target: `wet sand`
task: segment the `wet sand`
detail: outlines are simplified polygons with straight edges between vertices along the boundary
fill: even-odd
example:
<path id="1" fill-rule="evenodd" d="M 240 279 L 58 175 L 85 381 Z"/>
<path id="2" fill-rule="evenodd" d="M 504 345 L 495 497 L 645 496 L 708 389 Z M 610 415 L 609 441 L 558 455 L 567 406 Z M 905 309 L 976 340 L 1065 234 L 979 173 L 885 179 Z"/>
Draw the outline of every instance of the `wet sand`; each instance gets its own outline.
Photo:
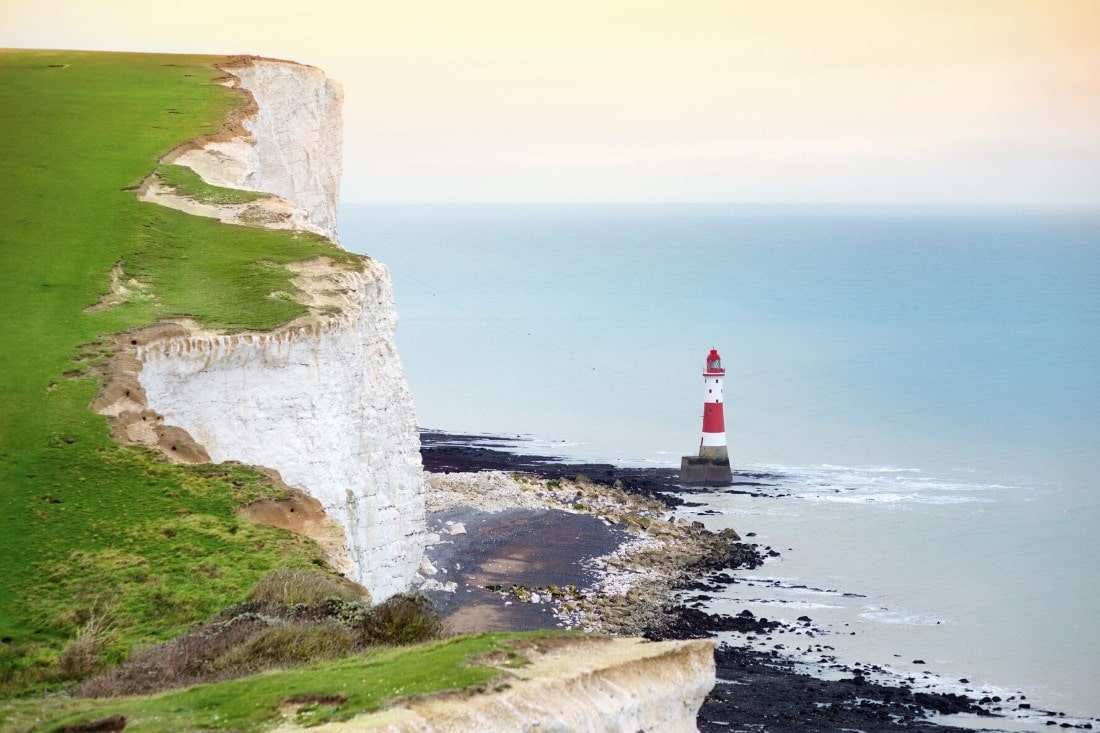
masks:
<path id="1" fill-rule="evenodd" d="M 443 614 L 449 628 L 457 632 L 558 628 L 559 624 L 547 603 L 521 603 L 486 588 L 496 585 L 506 589 L 514 584 L 532 588 L 574 585 L 582 588 L 597 581 L 596 573 L 585 565 L 586 561 L 613 552 L 627 537 L 625 532 L 607 527 L 593 516 L 552 510 L 515 509 L 492 513 L 466 509 L 457 509 L 429 514 L 429 527 L 441 535 L 441 542 L 428 548 L 426 555 L 437 568 L 448 570 L 435 577 L 458 583 L 455 593 L 436 591 L 428 593 Z M 465 534 L 447 534 L 447 522 L 459 522 L 466 528 Z"/>

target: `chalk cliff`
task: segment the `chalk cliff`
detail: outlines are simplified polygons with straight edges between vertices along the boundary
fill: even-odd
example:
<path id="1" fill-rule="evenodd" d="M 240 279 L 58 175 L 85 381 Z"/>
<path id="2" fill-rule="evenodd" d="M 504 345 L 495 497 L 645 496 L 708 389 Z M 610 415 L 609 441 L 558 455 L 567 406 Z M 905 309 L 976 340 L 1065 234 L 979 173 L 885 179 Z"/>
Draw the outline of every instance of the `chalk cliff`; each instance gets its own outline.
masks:
<path id="1" fill-rule="evenodd" d="M 277 195 L 298 206 L 305 214 L 296 220 L 300 228 L 317 232 L 337 242 L 337 207 L 342 164 L 342 89 L 319 69 L 291 62 L 249 58 L 240 64 L 225 68 L 233 74 L 231 84 L 247 91 L 255 103 L 245 108 L 236 134 L 217 136 L 184 146 L 165 158 L 165 162 L 190 167 L 210 184 Z"/>
<path id="2" fill-rule="evenodd" d="M 216 334 L 184 321 L 133 341 L 138 380 L 148 409 L 160 414 L 157 422 L 183 429 L 214 462 L 234 460 L 276 469 L 286 483 L 319 500 L 326 514 L 344 528 L 344 546 L 329 555 L 379 601 L 406 588 L 420 564 L 424 537 L 424 491 L 415 414 L 393 339 L 397 321 L 388 271 L 380 264 L 365 258 L 360 268 L 339 267 L 324 259 L 293 266 L 302 301 L 312 313 L 272 332 Z M 297 225 L 336 240 L 337 195 L 341 168 L 340 88 L 318 69 L 289 62 L 251 59 L 227 69 L 256 104 L 247 106 L 233 133 L 195 142 L 176 151 L 168 160 L 192 168 L 211 184 L 277 194 L 280 213 L 294 207 Z M 121 414 L 122 406 L 101 406 L 103 414 Z"/>

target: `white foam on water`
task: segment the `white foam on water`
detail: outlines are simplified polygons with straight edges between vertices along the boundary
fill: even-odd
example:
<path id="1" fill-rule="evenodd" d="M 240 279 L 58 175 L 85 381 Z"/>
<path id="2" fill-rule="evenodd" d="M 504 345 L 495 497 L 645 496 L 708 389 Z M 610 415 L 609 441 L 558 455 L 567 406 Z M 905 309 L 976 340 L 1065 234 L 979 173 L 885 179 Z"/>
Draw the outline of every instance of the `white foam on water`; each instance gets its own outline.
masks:
<path id="1" fill-rule="evenodd" d="M 884 504 L 901 503 L 946 504 L 989 503 L 995 500 L 976 497 L 942 496 L 919 494 L 880 493 L 876 494 L 845 495 L 833 494 L 803 495 L 798 498 L 813 501 L 856 504 L 867 503 L 880 503 Z"/>
<path id="2" fill-rule="evenodd" d="M 740 599 L 727 597 L 727 600 L 763 606 L 774 606 L 798 610 L 843 609 L 843 606 L 806 601 L 788 600 L 773 598 Z"/>
<path id="3" fill-rule="evenodd" d="M 923 504 L 942 505 L 996 502 L 998 493 L 1024 488 L 995 482 L 961 481 L 930 476 L 919 469 L 884 466 L 857 467 L 826 464 L 814 466 L 784 466 L 772 464 L 751 464 L 738 470 L 747 473 L 766 473 L 775 477 L 768 482 L 779 486 L 776 492 L 814 503 L 871 504 Z"/>
<path id="4" fill-rule="evenodd" d="M 953 621 L 935 616 L 920 614 L 909 614 L 878 607 L 864 607 L 868 609 L 859 615 L 859 617 L 880 623 L 889 624 L 900 624 L 916 626 L 930 626 L 955 623 Z"/>
<path id="5" fill-rule="evenodd" d="M 820 464 L 820 468 L 834 471 L 853 472 L 893 474 L 898 473 L 921 473 L 921 469 L 917 468 L 891 467 L 891 466 L 853 467 L 829 464 Z"/>

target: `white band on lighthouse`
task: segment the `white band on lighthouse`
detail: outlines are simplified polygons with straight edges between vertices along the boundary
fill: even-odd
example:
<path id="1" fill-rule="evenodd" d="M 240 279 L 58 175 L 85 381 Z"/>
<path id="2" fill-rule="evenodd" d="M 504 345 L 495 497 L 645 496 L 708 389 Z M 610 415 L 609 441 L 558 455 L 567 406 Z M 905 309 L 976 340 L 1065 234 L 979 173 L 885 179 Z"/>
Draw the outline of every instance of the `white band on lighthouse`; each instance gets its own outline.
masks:
<path id="1" fill-rule="evenodd" d="M 707 447 L 713 447 L 726 446 L 727 444 L 726 436 L 725 432 L 719 433 L 714 433 L 704 432 L 702 435 L 701 445 Z"/>
<path id="2" fill-rule="evenodd" d="M 722 377 L 717 377 L 705 375 L 704 390 L 704 401 L 707 403 L 723 403 L 723 390 Z"/>

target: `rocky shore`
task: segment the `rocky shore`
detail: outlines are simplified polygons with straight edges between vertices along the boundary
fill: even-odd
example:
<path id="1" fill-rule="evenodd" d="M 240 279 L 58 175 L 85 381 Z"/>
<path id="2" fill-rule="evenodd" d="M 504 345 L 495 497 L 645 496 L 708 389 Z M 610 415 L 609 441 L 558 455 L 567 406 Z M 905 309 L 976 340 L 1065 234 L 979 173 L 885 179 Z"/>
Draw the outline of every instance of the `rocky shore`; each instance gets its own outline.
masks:
<path id="1" fill-rule="evenodd" d="M 733 617 L 701 611 L 707 593 L 735 580 L 728 571 L 759 566 L 774 550 L 744 541 L 732 530 L 712 534 L 699 523 L 674 518 L 672 508 L 691 502 L 691 492 L 676 485 L 676 470 L 617 467 L 611 464 L 573 463 L 519 452 L 511 439 L 423 432 L 422 456 L 427 475 L 427 505 L 431 544 L 419 581 L 455 631 L 510 629 L 569 628 L 614 635 L 666 639 L 700 638 L 727 631 L 765 639 L 782 624 L 743 611 Z M 747 644 L 723 643 L 715 652 L 718 682 L 707 698 L 697 718 L 700 731 L 914 731 L 996 730 L 1001 700 L 973 699 L 964 695 L 926 692 L 874 680 L 873 667 L 832 665 L 835 679 L 820 679 L 798 671 L 797 661 L 774 651 L 755 651 Z M 760 474 L 735 475 L 732 490 L 756 494 L 777 477 Z M 931 722 L 936 715 L 968 714 L 974 727 L 954 728 Z M 1047 725 L 1063 728 L 1091 728 L 1051 713 Z M 813 634 L 812 620 L 802 617 L 799 629 L 781 629 Z"/>
<path id="2" fill-rule="evenodd" d="M 656 499 L 629 493 L 621 480 L 610 486 L 595 483 L 583 475 L 549 479 L 524 474 L 487 471 L 427 475 L 429 526 L 434 532 L 422 572 L 426 577 L 422 589 L 434 595 L 455 630 L 494 628 L 539 628 L 551 625 L 614 635 L 683 638 L 706 635 L 687 633 L 680 611 L 670 600 L 669 590 L 688 587 L 696 577 L 708 571 L 760 565 L 763 553 L 754 545 L 744 544 L 732 529 L 719 534 L 706 531 L 699 522 L 672 521 L 666 505 Z"/>

